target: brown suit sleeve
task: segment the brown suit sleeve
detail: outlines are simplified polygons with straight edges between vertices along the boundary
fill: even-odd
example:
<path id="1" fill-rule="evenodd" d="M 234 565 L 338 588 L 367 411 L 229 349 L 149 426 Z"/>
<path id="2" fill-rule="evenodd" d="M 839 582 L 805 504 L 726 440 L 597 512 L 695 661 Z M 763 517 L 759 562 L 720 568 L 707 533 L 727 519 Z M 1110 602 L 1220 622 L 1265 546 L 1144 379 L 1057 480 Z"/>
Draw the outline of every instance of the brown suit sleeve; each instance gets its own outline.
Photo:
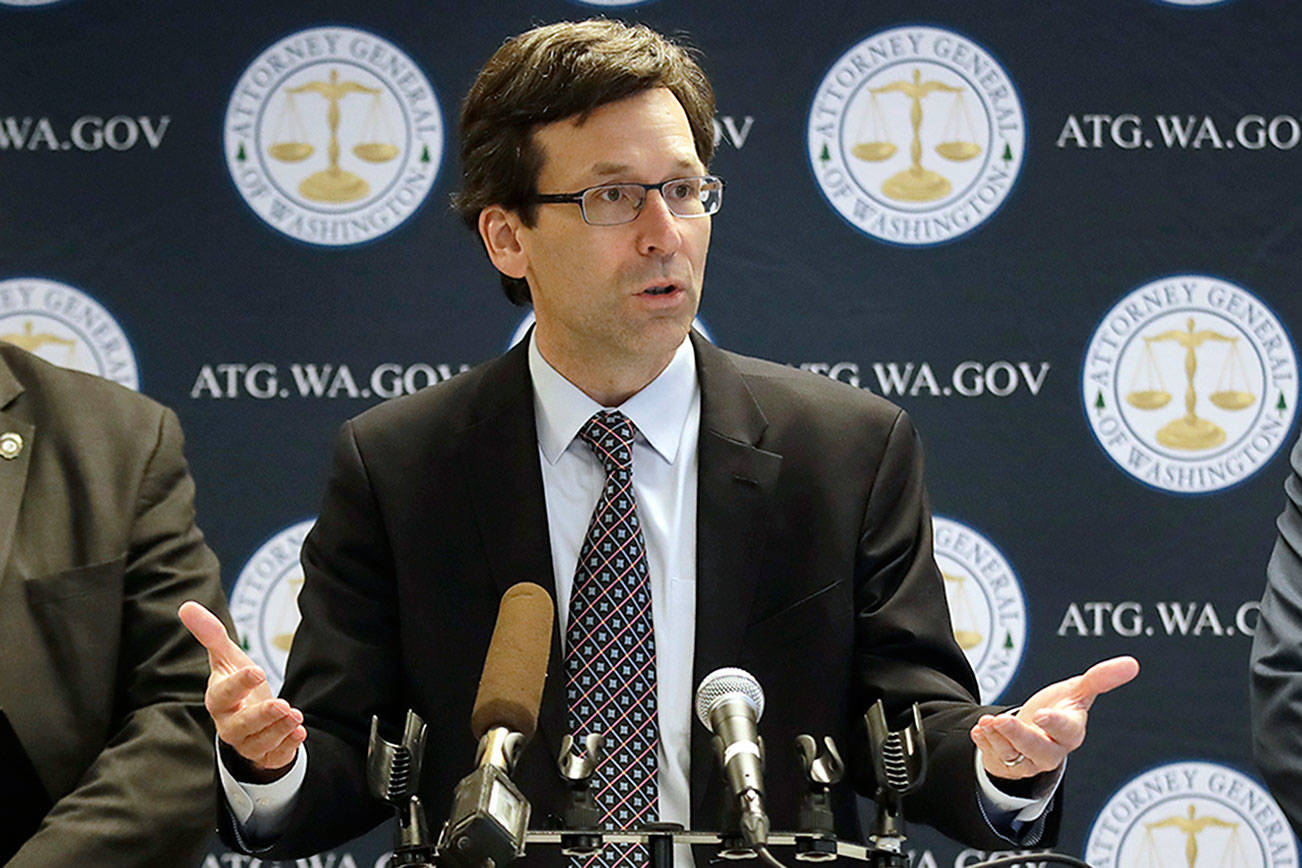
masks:
<path id="1" fill-rule="evenodd" d="M 180 603 L 191 598 L 220 613 L 230 625 L 216 560 L 194 523 L 194 487 L 182 454 L 182 434 L 174 413 L 162 409 L 154 435 L 154 444 L 138 487 L 123 569 L 122 630 L 114 715 L 105 746 L 72 791 L 57 800 L 37 831 L 8 863 L 9 868 L 47 868 L 54 865 L 161 866 L 193 864 L 210 833 L 214 811 L 213 733 L 202 701 L 207 673 L 206 654 L 181 626 L 176 614 Z M 104 649 L 77 648 L 75 654 L 94 655 Z"/>

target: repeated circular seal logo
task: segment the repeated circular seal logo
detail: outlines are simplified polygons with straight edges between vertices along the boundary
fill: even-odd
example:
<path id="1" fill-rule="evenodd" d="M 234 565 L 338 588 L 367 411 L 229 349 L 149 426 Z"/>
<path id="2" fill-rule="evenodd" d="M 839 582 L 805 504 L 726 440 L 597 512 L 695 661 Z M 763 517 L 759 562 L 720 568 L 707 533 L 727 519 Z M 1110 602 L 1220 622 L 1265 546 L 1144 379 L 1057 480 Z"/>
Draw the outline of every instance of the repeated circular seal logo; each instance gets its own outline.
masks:
<path id="1" fill-rule="evenodd" d="M 508 348 L 513 347 L 524 339 L 535 322 L 535 314 L 531 309 L 515 329 L 509 341 Z M 691 326 L 707 340 L 713 342 L 708 330 L 702 321 L 698 318 L 694 318 Z"/>
<path id="2" fill-rule="evenodd" d="M 1027 616 L 1025 600 L 1020 582 L 1005 557 L 991 541 L 967 525 L 944 517 L 932 516 L 935 557 L 943 578 L 955 639 L 966 655 L 977 677 L 981 703 L 994 703 L 1011 682 L 1022 660 L 1026 644 Z"/>
<path id="3" fill-rule="evenodd" d="M 1298 393 L 1298 365 L 1293 343 L 1277 316 L 1249 290 L 1227 281 L 1202 275 L 1178 275 L 1155 280 L 1129 293 L 1102 317 L 1088 345 L 1083 364 L 1082 393 L 1084 411 L 1096 439 L 1115 463 L 1138 481 L 1165 491 L 1191 494 L 1217 491 L 1241 482 L 1263 467 L 1285 443 L 1295 416 Z"/>
<path id="4" fill-rule="evenodd" d="M 1230 767 L 1208 762 L 1176 762 L 1149 770 L 1129 781 L 1112 796 L 1095 820 L 1088 837 L 1084 857 L 1093 868 L 1141 868 L 1166 865 L 1193 868 L 1291 868 L 1297 864 L 1297 845 L 1277 804 L 1257 782 Z"/>
<path id="5" fill-rule="evenodd" d="M 286 661 L 299 620 L 297 596 L 304 582 L 304 574 L 299 561 L 302 543 L 315 521 L 310 518 L 279 531 L 259 548 L 241 570 L 230 595 L 230 609 L 240 642 L 251 659 L 265 671 L 272 692 L 278 692 L 284 678 Z"/>
<path id="6" fill-rule="evenodd" d="M 0 339 L 33 353 L 56 365 L 101 376 L 134 390 L 140 388 L 136 358 L 124 331 L 113 316 L 91 296 L 71 286 L 44 278 L 22 277 L 0 281 Z"/>
<path id="7" fill-rule="evenodd" d="M 978 227 L 1001 206 L 1013 188 L 1022 165 L 1026 138 L 1024 113 L 1017 91 L 1003 67 L 980 45 L 950 30 L 908 26 L 877 32 L 854 45 L 833 63 L 816 90 L 808 118 L 808 154 L 815 179 L 831 207 L 858 230 L 881 241 L 903 245 L 930 245 L 952 240 Z"/>
<path id="8" fill-rule="evenodd" d="M 399 48 L 372 33 L 349 27 L 318 27 L 291 34 L 264 51 L 243 73 L 231 96 L 223 126 L 226 161 L 237 190 L 258 216 L 281 233 L 310 244 L 341 246 L 368 242 L 393 230 L 413 214 L 428 196 L 440 167 L 444 145 L 444 125 L 435 92 L 422 70 Z"/>

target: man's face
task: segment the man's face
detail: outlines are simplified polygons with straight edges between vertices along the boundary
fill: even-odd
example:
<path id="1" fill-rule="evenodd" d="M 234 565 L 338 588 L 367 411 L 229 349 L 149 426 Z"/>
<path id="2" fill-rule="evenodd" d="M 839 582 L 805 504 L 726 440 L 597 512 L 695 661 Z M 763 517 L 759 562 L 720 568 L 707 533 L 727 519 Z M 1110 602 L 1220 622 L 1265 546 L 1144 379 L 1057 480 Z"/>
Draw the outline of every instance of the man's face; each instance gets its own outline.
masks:
<path id="1" fill-rule="evenodd" d="M 710 217 L 683 218 L 672 215 L 658 190 L 649 191 L 642 211 L 633 222 L 612 226 L 586 225 L 577 204 L 539 204 L 534 228 L 520 227 L 518 235 L 535 312 L 540 351 L 554 364 L 664 366 L 684 338 L 698 309 L 711 227 Z M 539 193 L 571 193 L 599 184 L 622 182 L 656 183 L 704 173 L 683 108 L 669 90 L 663 88 L 646 91 L 596 109 L 580 124 L 572 118 L 544 125 L 533 135 L 545 158 L 536 185 Z"/>

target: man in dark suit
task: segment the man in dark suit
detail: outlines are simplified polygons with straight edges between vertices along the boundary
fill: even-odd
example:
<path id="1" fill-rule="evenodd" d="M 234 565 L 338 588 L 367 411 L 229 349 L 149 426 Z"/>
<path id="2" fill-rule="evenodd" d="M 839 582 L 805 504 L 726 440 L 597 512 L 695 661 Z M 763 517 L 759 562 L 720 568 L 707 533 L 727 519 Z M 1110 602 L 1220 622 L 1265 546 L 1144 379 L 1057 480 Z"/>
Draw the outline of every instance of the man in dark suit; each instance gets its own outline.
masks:
<path id="1" fill-rule="evenodd" d="M 715 827 L 721 797 L 705 731 L 690 724 L 690 690 L 705 672 L 730 663 L 748 668 L 766 688 L 771 813 L 776 826 L 793 827 L 800 784 L 789 746 L 798 732 L 833 736 L 848 749 L 861 787 L 868 781 L 859 723 L 868 704 L 883 697 L 897 720 L 913 701 L 924 704 L 932 773 L 909 809 L 947 833 L 980 846 L 1042 841 L 1056 814 L 1045 810 L 1065 755 L 1083 740 L 1086 711 L 1096 695 L 1133 677 L 1134 660 L 1112 661 L 1038 693 L 1014 716 L 976 706 L 974 677 L 953 639 L 931 541 L 917 438 L 901 410 L 858 389 L 716 349 L 689 330 L 700 298 L 712 216 L 722 199 L 722 182 L 706 173 L 712 151 L 713 96 L 703 73 L 684 51 L 645 28 L 597 21 L 540 27 L 507 42 L 480 72 L 462 112 L 463 216 L 476 229 L 513 302 L 533 304 L 537 328 L 512 352 L 435 388 L 376 408 L 344 425 L 318 524 L 305 542 L 301 616 L 282 699 L 271 699 L 254 666 L 193 606 L 182 615 L 209 651 L 216 674 L 208 695 L 234 778 L 280 781 L 228 789 L 238 844 L 271 843 L 274 856 L 316 851 L 356 835 L 383 816 L 365 797 L 362 756 L 370 714 L 396 722 L 409 705 L 431 722 L 437 745 L 427 761 L 422 792 L 433 818 L 446 816 L 453 784 L 471 765 L 474 745 L 463 734 L 500 593 L 518 580 L 540 581 L 557 595 L 558 621 L 539 731 L 547 748 L 527 754 L 516 778 L 541 817 L 557 805 L 560 786 L 547 756 L 573 724 L 583 664 L 570 652 L 584 640 L 580 598 L 604 497 L 615 479 L 631 486 L 645 546 L 647 607 L 654 609 L 654 772 L 660 791 L 643 817 Z M 583 442 L 596 422 L 631 426 L 631 483 Z M 836 805 L 843 834 L 856 832 L 852 798 L 842 792 Z M 269 823 L 254 804 L 275 803 Z"/>
<path id="2" fill-rule="evenodd" d="M 1259 768 L 1297 835 L 1302 836 L 1302 439 L 1291 453 L 1291 472 L 1285 484 L 1286 506 L 1277 521 L 1278 537 L 1267 568 L 1267 581 L 1251 651 L 1251 706 L 1254 755 Z"/>
<path id="3" fill-rule="evenodd" d="M 201 704 L 207 674 L 204 654 L 175 622 L 173 611 L 185 599 L 197 599 L 226 616 L 217 563 L 194 523 L 193 487 L 182 453 L 182 437 L 175 415 L 151 400 L 100 378 L 56 367 L 0 341 L 0 770 L 0 860 L 12 868 L 47 868 L 54 865 L 155 866 L 192 864 L 209 833 L 212 808 L 212 725 Z"/>

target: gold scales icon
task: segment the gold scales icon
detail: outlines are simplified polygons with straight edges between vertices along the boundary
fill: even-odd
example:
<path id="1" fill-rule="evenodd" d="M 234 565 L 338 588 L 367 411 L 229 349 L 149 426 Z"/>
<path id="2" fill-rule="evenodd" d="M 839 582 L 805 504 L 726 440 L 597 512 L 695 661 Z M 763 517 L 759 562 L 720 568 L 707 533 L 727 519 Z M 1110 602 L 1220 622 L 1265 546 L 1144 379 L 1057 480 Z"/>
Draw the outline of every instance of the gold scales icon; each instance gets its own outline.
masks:
<path id="1" fill-rule="evenodd" d="M 975 141 L 976 129 L 963 99 L 963 89 L 937 80 L 922 81 L 921 71 L 915 67 L 911 80 L 897 80 L 869 90 L 870 98 L 868 111 L 860 126 L 857 144 L 852 145 L 851 152 L 856 158 L 869 162 L 882 162 L 894 156 L 897 151 L 878 98 L 879 94 L 897 92 L 911 99 L 910 117 L 913 138 L 910 146 L 911 166 L 887 178 L 882 187 L 883 194 L 898 201 L 915 202 L 932 201 L 948 195 L 952 189 L 952 183 L 940 173 L 922 167 L 923 149 L 920 130 L 923 117 L 923 100 L 934 92 L 954 94 L 941 140 L 935 147 L 935 152 L 945 159 L 956 163 L 970 160 L 982 153 L 982 147 Z"/>
<path id="2" fill-rule="evenodd" d="M 33 320 L 24 320 L 21 333 L 0 334 L 0 339 L 33 353 L 42 347 L 49 345 L 63 347 L 67 355 L 67 364 L 72 364 L 76 347 L 76 341 L 58 336 L 48 332 L 34 332 Z"/>
<path id="3" fill-rule="evenodd" d="M 380 99 L 382 91 L 355 81 L 340 81 L 338 71 L 331 68 L 328 81 L 314 80 L 285 90 L 285 101 L 273 128 L 272 143 L 267 150 L 271 157 L 282 162 L 293 163 L 304 161 L 315 152 L 315 146 L 309 142 L 295 99 L 298 94 L 313 93 L 324 97 L 328 103 L 326 118 L 330 133 L 327 151 L 328 167 L 310 175 L 299 184 L 299 192 L 308 199 L 321 202 L 344 203 L 362 198 L 370 192 L 370 185 L 365 179 L 339 166 L 340 150 L 338 131 L 341 117 L 340 102 L 351 93 L 364 94 L 372 97 L 365 122 L 362 140 L 352 148 L 353 156 L 370 163 L 385 163 L 397 157 L 399 153 Z"/>
<path id="4" fill-rule="evenodd" d="M 942 579 L 954 588 L 952 614 L 954 638 L 959 647 L 965 651 L 978 647 L 984 638 L 983 634 L 977 629 L 977 620 L 968 593 L 966 576 L 942 571 Z"/>
<path id="5" fill-rule="evenodd" d="M 1185 840 L 1184 855 L 1187 868 L 1194 868 L 1199 854 L 1198 835 L 1210 828 L 1223 828 L 1231 831 L 1217 862 L 1218 868 L 1247 868 L 1251 865 L 1239 834 L 1240 823 L 1225 820 L 1210 814 L 1198 815 L 1195 804 L 1190 803 L 1185 815 L 1173 814 L 1156 821 L 1144 823 L 1144 837 L 1135 859 L 1135 868 L 1166 868 L 1161 856 L 1161 849 L 1155 839 L 1154 830 L 1172 828 L 1184 834 Z"/>
<path id="6" fill-rule="evenodd" d="M 1208 397 L 1215 406 L 1228 411 L 1238 411 L 1251 407 L 1258 397 L 1247 389 L 1247 378 L 1236 337 L 1222 334 L 1209 329 L 1195 330 L 1194 317 L 1188 317 L 1185 332 L 1174 329 L 1144 337 L 1144 354 L 1132 377 L 1131 390 L 1124 396 L 1127 402 L 1140 410 L 1151 411 L 1161 409 L 1171 401 L 1172 396 L 1166 389 L 1152 348 L 1154 343 L 1173 342 L 1186 349 L 1184 368 L 1187 380 L 1185 396 L 1185 414 L 1160 428 L 1156 436 L 1159 443 L 1171 448 L 1186 450 L 1210 449 L 1226 440 L 1226 430 L 1210 420 L 1198 417 L 1195 412 L 1198 397 L 1193 383 L 1198 363 L 1197 349 L 1209 341 L 1230 344 L 1218 376 L 1217 387 Z"/>
<path id="7" fill-rule="evenodd" d="M 279 609 L 281 631 L 273 635 L 271 644 L 280 651 L 288 653 L 291 647 L 297 625 L 284 629 L 298 614 L 296 603 L 297 595 L 305 581 L 303 573 L 299 570 L 288 578 L 290 593 Z"/>

